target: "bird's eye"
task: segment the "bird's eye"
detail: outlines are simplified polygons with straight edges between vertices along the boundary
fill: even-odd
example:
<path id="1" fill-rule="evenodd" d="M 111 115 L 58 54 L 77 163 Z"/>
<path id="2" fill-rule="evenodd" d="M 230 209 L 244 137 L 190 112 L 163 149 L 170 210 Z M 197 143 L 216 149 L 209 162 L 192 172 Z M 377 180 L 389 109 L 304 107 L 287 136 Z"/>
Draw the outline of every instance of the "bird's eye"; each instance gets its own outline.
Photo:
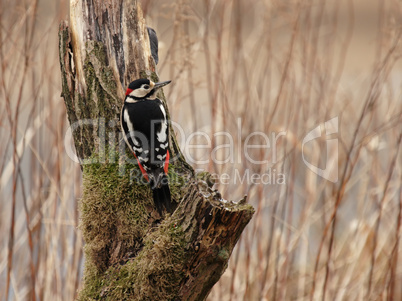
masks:
<path id="1" fill-rule="evenodd" d="M 150 86 L 148 85 L 143 85 L 144 90 L 145 89 L 149 89 Z"/>

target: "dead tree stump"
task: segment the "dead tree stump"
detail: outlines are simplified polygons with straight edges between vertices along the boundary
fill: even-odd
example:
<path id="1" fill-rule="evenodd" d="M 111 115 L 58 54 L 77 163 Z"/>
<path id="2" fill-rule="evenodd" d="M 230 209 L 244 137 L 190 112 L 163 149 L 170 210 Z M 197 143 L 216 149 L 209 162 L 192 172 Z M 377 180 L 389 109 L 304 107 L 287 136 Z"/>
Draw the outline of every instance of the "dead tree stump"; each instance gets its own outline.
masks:
<path id="1" fill-rule="evenodd" d="M 226 269 L 230 255 L 244 228 L 252 217 L 254 209 L 243 200 L 238 203 L 224 201 L 218 192 L 213 189 L 207 173 L 196 176 L 181 154 L 172 129 L 170 133 L 170 151 L 173 161 L 169 167 L 170 185 L 173 199 L 179 204 L 172 216 L 160 217 L 154 207 L 148 186 L 140 181 L 139 169 L 132 155 L 125 150 L 125 145 L 121 138 L 119 116 L 124 97 L 124 89 L 132 80 L 142 77 L 158 80 L 147 31 L 139 4 L 132 0 L 112 0 L 104 1 L 70 0 L 70 25 L 64 21 L 59 28 L 59 47 L 62 82 L 62 90 L 75 147 L 83 172 L 83 196 L 80 202 L 81 219 L 80 226 L 84 236 L 86 261 L 82 288 L 78 295 L 78 300 L 205 300 L 211 289 Z"/>

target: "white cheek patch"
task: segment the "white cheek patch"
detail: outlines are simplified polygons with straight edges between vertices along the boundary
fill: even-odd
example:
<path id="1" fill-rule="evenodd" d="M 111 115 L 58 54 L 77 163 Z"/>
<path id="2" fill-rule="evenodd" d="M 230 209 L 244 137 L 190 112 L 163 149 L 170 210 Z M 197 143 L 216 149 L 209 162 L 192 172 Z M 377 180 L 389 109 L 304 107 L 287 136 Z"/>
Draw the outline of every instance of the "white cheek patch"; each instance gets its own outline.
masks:
<path id="1" fill-rule="evenodd" d="M 161 129 L 159 133 L 157 133 L 157 140 L 162 143 L 163 141 L 164 143 L 167 139 L 167 127 L 166 112 L 162 104 L 160 104 L 160 108 L 164 116 L 164 119 L 162 123 L 161 124 Z"/>
<path id="2" fill-rule="evenodd" d="M 140 89 L 136 89 L 132 91 L 129 95 L 134 97 L 141 98 L 145 97 L 149 92 L 149 90 L 146 90 L 142 88 L 138 88 Z"/>

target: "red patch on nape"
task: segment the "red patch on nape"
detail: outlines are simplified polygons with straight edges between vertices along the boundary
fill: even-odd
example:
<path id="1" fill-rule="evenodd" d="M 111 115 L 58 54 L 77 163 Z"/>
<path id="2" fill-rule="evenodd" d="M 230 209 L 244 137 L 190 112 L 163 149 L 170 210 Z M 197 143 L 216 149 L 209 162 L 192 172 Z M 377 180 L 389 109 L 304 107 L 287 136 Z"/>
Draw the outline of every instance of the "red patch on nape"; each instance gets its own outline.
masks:
<path id="1" fill-rule="evenodd" d="M 128 88 L 126 91 L 126 96 L 130 94 L 133 90 Z"/>

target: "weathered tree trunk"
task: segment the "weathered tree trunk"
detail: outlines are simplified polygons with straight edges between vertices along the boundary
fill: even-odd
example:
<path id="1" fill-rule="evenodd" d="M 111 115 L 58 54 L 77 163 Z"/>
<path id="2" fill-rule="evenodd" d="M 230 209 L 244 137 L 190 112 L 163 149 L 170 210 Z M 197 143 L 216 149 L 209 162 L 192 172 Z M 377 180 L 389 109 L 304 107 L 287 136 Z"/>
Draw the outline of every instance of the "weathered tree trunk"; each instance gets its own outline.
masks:
<path id="1" fill-rule="evenodd" d="M 119 115 L 124 96 L 124 89 L 130 81 L 142 77 L 158 80 L 151 54 L 148 35 L 139 4 L 132 0 L 110 0 L 106 1 L 70 0 L 70 27 L 66 22 L 61 24 L 59 34 L 62 89 L 75 146 L 83 171 L 83 197 L 80 202 L 81 218 L 81 228 L 84 236 L 86 260 L 83 286 L 77 298 L 81 300 L 97 299 L 116 300 L 204 300 L 225 269 L 232 251 L 244 228 L 252 217 L 253 208 L 243 201 L 236 204 L 222 200 L 219 193 L 213 190 L 207 174 L 196 177 L 191 167 L 185 162 L 171 130 L 170 137 L 170 152 L 174 159 L 169 168 L 170 186 L 173 198 L 179 205 L 172 215 L 160 217 L 153 205 L 148 186 L 140 181 L 139 169 L 131 154 L 126 153 L 119 129 Z"/>

